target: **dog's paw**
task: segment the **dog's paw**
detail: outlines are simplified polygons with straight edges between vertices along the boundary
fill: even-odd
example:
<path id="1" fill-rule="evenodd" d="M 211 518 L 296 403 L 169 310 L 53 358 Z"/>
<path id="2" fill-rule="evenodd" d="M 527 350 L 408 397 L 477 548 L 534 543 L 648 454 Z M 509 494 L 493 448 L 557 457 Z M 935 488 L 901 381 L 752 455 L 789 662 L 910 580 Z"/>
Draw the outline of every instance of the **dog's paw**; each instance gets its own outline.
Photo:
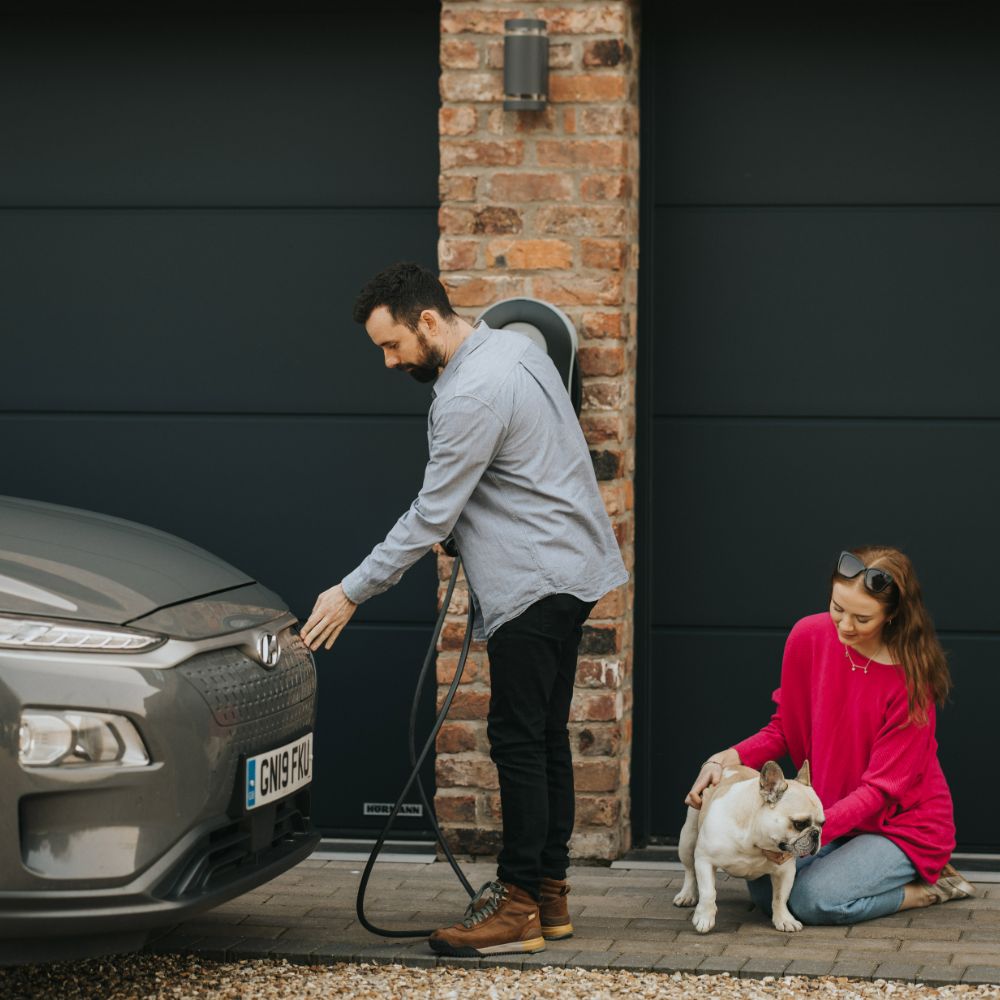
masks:
<path id="1" fill-rule="evenodd" d="M 685 887 L 681 887 L 683 888 L 677 893 L 673 899 L 673 905 L 680 907 L 687 907 L 694 906 L 697 902 L 697 892 L 693 890 L 689 890 Z"/>
<path id="2" fill-rule="evenodd" d="M 792 916 L 789 912 L 782 916 L 774 915 L 773 920 L 773 924 L 777 930 L 785 932 L 796 932 L 802 930 L 803 924 Z"/>
<path id="3" fill-rule="evenodd" d="M 692 916 L 692 921 L 695 928 L 698 933 L 705 934 L 711 931 L 715 924 L 716 917 L 716 913 L 715 909 L 709 910 L 698 907 Z"/>

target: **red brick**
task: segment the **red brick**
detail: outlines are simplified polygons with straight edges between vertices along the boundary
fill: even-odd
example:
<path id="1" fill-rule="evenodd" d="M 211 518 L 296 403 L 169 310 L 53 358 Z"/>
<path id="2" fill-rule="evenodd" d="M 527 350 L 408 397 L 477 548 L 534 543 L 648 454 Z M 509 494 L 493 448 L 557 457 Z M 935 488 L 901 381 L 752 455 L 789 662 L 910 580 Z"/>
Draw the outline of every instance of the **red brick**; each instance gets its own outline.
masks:
<path id="1" fill-rule="evenodd" d="M 582 398 L 582 404 L 585 409 L 618 409 L 625 405 L 627 398 L 626 386 L 621 381 L 592 381 L 588 380 L 583 383 Z"/>
<path id="2" fill-rule="evenodd" d="M 516 269 L 565 269 L 571 267 L 573 255 L 572 248 L 568 243 L 560 240 L 529 240 L 506 238 L 497 238 L 488 242 L 486 249 L 486 258 L 488 267 L 506 267 Z"/>
<path id="3" fill-rule="evenodd" d="M 440 145 L 441 166 L 442 170 L 463 166 L 512 166 L 522 163 L 524 149 L 523 141 L 516 140 L 483 141 L 475 140 L 441 140 Z"/>
<path id="4" fill-rule="evenodd" d="M 491 177 L 489 183 L 490 196 L 494 201 L 515 202 L 552 200 L 567 200 L 573 197 L 573 185 L 571 177 L 564 173 L 498 173 Z"/>
<path id="5" fill-rule="evenodd" d="M 434 805 L 436 815 L 440 822 L 476 822 L 476 799 L 475 795 L 463 794 L 456 795 L 439 793 L 435 796 Z"/>
<path id="6" fill-rule="evenodd" d="M 622 325 L 622 313 L 616 312 L 584 312 L 579 325 L 580 332 L 585 339 L 603 339 L 608 338 L 619 339 L 624 336 Z"/>
<path id="7" fill-rule="evenodd" d="M 503 98 L 503 87 L 502 76 L 496 72 L 474 72 L 445 70 L 441 75 L 439 85 L 441 98 L 445 101 L 493 102 Z"/>
<path id="8" fill-rule="evenodd" d="M 473 757 L 439 756 L 436 762 L 436 779 L 438 787 L 469 787 L 496 790 L 499 786 L 495 765 L 488 759 L 478 755 Z"/>
<path id="9" fill-rule="evenodd" d="M 447 34 L 472 33 L 504 36 L 504 20 L 517 15 L 506 11 L 482 11 L 473 6 L 464 6 L 460 7 L 443 7 L 441 17 L 441 32 Z"/>
<path id="10" fill-rule="evenodd" d="M 569 107 L 564 110 L 563 119 L 563 130 L 567 135 L 575 134 L 577 130 L 577 124 L 576 111 L 575 107 Z"/>
<path id="11" fill-rule="evenodd" d="M 536 144 L 536 155 L 538 163 L 543 166 L 585 166 L 591 168 L 603 168 L 624 167 L 628 165 L 629 155 L 629 147 L 627 141 L 614 139 L 568 140 L 552 139 L 554 140 L 539 140 Z"/>
<path id="12" fill-rule="evenodd" d="M 497 135 L 532 134 L 540 131 L 548 134 L 556 131 L 556 110 L 550 105 L 539 111 L 505 111 L 501 108 L 494 108 L 487 114 L 487 127 L 490 132 Z"/>
<path id="13" fill-rule="evenodd" d="M 576 798 L 576 824 L 583 826 L 594 826 L 609 827 L 616 824 L 620 816 L 621 802 L 616 796 L 599 796 L 583 795 Z"/>
<path id="14" fill-rule="evenodd" d="M 614 305 L 622 302 L 622 283 L 619 275 L 613 273 L 597 277 L 581 277 L 576 275 L 562 276 L 547 275 L 534 278 L 534 292 L 536 297 L 549 301 L 555 304 Z M 587 374 L 586 370 L 581 365 L 581 371 Z"/>
<path id="15" fill-rule="evenodd" d="M 441 653 L 437 656 L 436 666 L 436 677 L 438 685 L 450 685 L 458 665 L 459 653 L 455 652 Z M 480 678 L 480 665 L 476 658 L 470 655 L 467 659 L 462 676 L 461 684 L 469 684 Z"/>
<path id="16" fill-rule="evenodd" d="M 490 697 L 490 691 L 474 689 L 461 685 L 457 691 L 451 705 L 448 715 L 449 719 L 478 721 L 487 719 Z M 438 700 L 437 709 L 440 710 L 446 692 L 444 688 L 440 687 L 438 693 Z"/>
<path id="17" fill-rule="evenodd" d="M 611 206 L 597 206 L 581 208 L 574 206 L 547 206 L 539 209 L 536 216 L 536 228 L 539 233 L 582 236 L 624 236 L 627 230 L 627 216 L 624 208 Z"/>
<path id="18" fill-rule="evenodd" d="M 583 266 L 601 269 L 621 270 L 628 264 L 628 247 L 625 242 L 617 240 L 584 238 L 581 242 L 582 258 Z"/>
<path id="19" fill-rule="evenodd" d="M 618 790 L 621 780 L 621 766 L 617 761 L 596 759 L 574 763 L 574 784 L 577 792 L 609 792 Z"/>
<path id="20" fill-rule="evenodd" d="M 578 690 L 574 696 L 570 716 L 572 721 L 615 721 L 618 717 L 618 700 L 615 693 L 608 691 L 586 691 Z"/>
<path id="21" fill-rule="evenodd" d="M 475 216 L 471 209 L 461 208 L 446 205 L 442 205 L 439 210 L 438 217 L 438 222 L 441 233 L 452 235 L 472 234 L 474 230 Z"/>
<path id="22" fill-rule="evenodd" d="M 609 517 L 614 517 L 625 512 L 625 501 L 621 484 L 610 482 L 601 482 L 599 486 L 605 509 Z"/>
<path id="23" fill-rule="evenodd" d="M 620 39 L 604 39 L 585 43 L 583 50 L 583 65 L 590 68 L 611 67 L 630 63 L 633 55 L 631 47 L 624 40 Z"/>
<path id="24" fill-rule="evenodd" d="M 579 109 L 579 129 L 582 133 L 606 135 L 622 135 L 628 133 L 630 121 L 628 109 L 624 107 L 586 107 Z"/>
<path id="25" fill-rule="evenodd" d="M 619 375 L 625 372 L 625 349 L 620 343 L 612 343 L 607 345 L 591 346 L 586 345 L 580 348 L 578 355 L 581 373 L 585 375 Z"/>
<path id="26" fill-rule="evenodd" d="M 587 176 L 582 179 L 580 189 L 582 198 L 586 201 L 614 201 L 625 200 L 631 197 L 633 187 L 631 179 L 627 174 L 608 174 Z"/>
<path id="27" fill-rule="evenodd" d="M 480 306 L 491 304 L 499 299 L 526 294 L 525 281 L 515 276 L 498 276 L 492 275 L 471 277 L 452 275 L 443 275 L 441 279 L 453 306 L 461 307 L 470 306 Z"/>
<path id="28" fill-rule="evenodd" d="M 623 453 L 619 449 L 611 448 L 591 449 L 590 454 L 593 464 L 596 477 L 599 482 L 619 479 L 623 476 L 625 466 Z"/>
<path id="29" fill-rule="evenodd" d="M 468 135 L 476 130 L 476 112 L 474 108 L 468 105 L 453 107 L 443 107 L 439 109 L 439 133 L 446 135 Z"/>
<path id="30" fill-rule="evenodd" d="M 501 798 L 498 792 L 482 796 L 481 803 L 481 810 L 483 818 L 489 822 L 498 823 L 502 823 L 502 811 Z"/>
<path id="31" fill-rule="evenodd" d="M 581 417 L 580 422 L 587 442 L 592 445 L 610 442 L 624 442 L 624 422 L 619 414 L 602 411 L 594 413 L 586 413 Z"/>
<path id="32" fill-rule="evenodd" d="M 618 74 L 595 74 L 565 75 L 556 73 L 549 77 L 549 99 L 554 102 L 581 102 L 612 101 L 624 99 L 628 91 L 628 82 L 625 76 Z"/>
<path id="33" fill-rule="evenodd" d="M 477 240 L 458 240 L 441 238 L 438 245 L 438 260 L 440 269 L 446 271 L 465 270 L 475 268 L 479 244 Z"/>
<path id="34" fill-rule="evenodd" d="M 441 40 L 440 53 L 440 63 L 443 68 L 454 69 L 475 69 L 479 67 L 481 55 L 479 45 L 473 40 L 445 38 Z"/>
<path id="35" fill-rule="evenodd" d="M 618 661 L 592 660 L 579 660 L 576 682 L 580 687 L 593 688 L 603 688 L 614 690 L 621 686 L 621 669 Z M 612 593 L 621 594 L 621 587 Z M 594 614 L 598 614 L 599 608 L 595 608 Z"/>
<path id="36" fill-rule="evenodd" d="M 591 722 L 584 724 L 574 724 L 570 726 L 572 744 L 576 753 L 585 756 L 615 756 L 619 751 L 622 741 L 622 727 L 616 722 Z"/>
<path id="37" fill-rule="evenodd" d="M 463 587 L 455 586 L 449 606 L 449 615 L 464 615 L 467 613 L 469 600 L 467 590 Z M 439 581 L 437 607 L 439 612 L 447 592 L 447 584 L 443 581 Z"/>
<path id="38" fill-rule="evenodd" d="M 554 7 L 541 8 L 531 15 L 546 21 L 549 36 L 569 34 L 611 34 L 624 35 L 626 28 L 624 3 L 602 4 L 591 2 L 580 8 Z M 509 12 L 505 17 L 515 16 Z"/>
<path id="39" fill-rule="evenodd" d="M 622 649 L 622 623 L 598 624 L 592 622 L 584 626 L 579 648 L 582 654 L 589 654 L 593 656 L 608 655 L 613 655 Z"/>
<path id="40" fill-rule="evenodd" d="M 603 619 L 620 618 L 626 614 L 626 604 L 624 588 L 620 586 L 600 599 L 590 615 L 594 619 Z"/>
<path id="41" fill-rule="evenodd" d="M 453 202 L 471 201 L 475 200 L 478 177 L 470 175 L 439 175 L 439 198 L 442 203 Z"/>
<path id="42" fill-rule="evenodd" d="M 473 231 L 478 234 L 515 234 L 520 232 L 522 228 L 522 216 L 518 210 L 510 207 L 490 206 L 476 210 L 474 216 Z"/>
<path id="43" fill-rule="evenodd" d="M 436 749 L 438 753 L 458 753 L 477 749 L 477 741 L 475 732 L 470 723 L 446 721 L 442 726 L 436 740 Z"/>

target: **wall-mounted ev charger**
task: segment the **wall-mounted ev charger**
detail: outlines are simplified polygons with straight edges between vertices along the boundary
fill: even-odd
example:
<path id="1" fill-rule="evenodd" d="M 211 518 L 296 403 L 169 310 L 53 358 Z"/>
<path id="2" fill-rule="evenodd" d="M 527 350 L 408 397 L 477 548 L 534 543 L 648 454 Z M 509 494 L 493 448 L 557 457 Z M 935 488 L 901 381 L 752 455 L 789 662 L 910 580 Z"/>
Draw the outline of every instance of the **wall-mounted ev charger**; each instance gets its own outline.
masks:
<path id="1" fill-rule="evenodd" d="M 372 924 L 364 914 L 364 899 L 370 875 L 396 818 L 411 788 L 415 784 L 442 851 L 470 898 L 474 898 L 476 893 L 455 859 L 437 822 L 433 808 L 420 779 L 419 771 L 435 743 L 437 734 L 445 720 L 461 680 L 472 639 L 474 610 L 470 600 L 465 636 L 455 674 L 432 728 L 419 754 L 416 750 L 416 725 L 420 694 L 429 675 L 437 676 L 433 669 L 437 644 L 461 566 L 460 556 L 450 536 L 444 543 L 445 550 L 456 556 L 448 586 L 418 679 L 410 713 L 409 740 L 410 773 L 369 856 L 360 881 L 356 902 L 356 911 L 360 923 L 369 932 L 387 937 L 428 937 L 435 929 L 384 929 Z M 561 309 L 543 301 L 524 296 L 500 301 L 487 309 L 476 319 L 494 329 L 512 330 L 528 337 L 546 352 L 553 361 L 569 394 L 576 413 L 580 412 L 582 393 L 577 359 L 578 337 L 572 322 Z"/>

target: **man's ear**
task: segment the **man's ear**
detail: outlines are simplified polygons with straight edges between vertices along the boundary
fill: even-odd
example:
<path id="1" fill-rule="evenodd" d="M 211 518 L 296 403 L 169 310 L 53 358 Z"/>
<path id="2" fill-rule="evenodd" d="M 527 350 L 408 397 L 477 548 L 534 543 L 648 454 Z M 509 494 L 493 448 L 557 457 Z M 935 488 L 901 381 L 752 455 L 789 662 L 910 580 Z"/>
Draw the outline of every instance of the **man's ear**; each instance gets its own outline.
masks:
<path id="1" fill-rule="evenodd" d="M 775 761 L 767 761 L 761 769 L 760 785 L 761 795 L 766 803 L 773 805 L 777 803 L 788 787 L 781 768 Z"/>
<path id="2" fill-rule="evenodd" d="M 425 309 L 421 311 L 418 320 L 418 330 L 426 336 L 430 338 L 435 338 L 440 335 L 442 326 L 442 320 L 436 310 L 430 309 Z"/>
<path id="3" fill-rule="evenodd" d="M 796 780 L 805 785 L 811 787 L 811 772 L 809 762 L 807 758 L 803 763 L 796 776 Z"/>

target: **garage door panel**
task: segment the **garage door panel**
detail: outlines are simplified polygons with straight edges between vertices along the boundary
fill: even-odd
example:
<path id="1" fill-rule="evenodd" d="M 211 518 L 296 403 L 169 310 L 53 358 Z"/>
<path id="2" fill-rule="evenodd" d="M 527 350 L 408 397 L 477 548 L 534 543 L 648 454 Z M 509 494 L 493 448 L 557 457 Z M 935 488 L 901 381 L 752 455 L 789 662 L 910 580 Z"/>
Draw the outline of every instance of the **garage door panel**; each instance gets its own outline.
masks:
<path id="1" fill-rule="evenodd" d="M 644 11 L 644 38 L 656 43 L 644 46 L 643 59 L 655 59 L 656 75 L 650 77 L 657 121 L 670 124 L 655 129 L 656 184 L 672 203 L 825 204 L 995 203 L 1000 200 L 1000 134 L 995 127 L 995 110 L 1000 100 L 1000 65 L 996 57 L 999 35 L 997 14 L 985 6 L 883 3 L 852 7 L 803 5 L 749 6 L 741 9 L 654 4 Z"/>
<path id="2" fill-rule="evenodd" d="M 748 736 L 767 723 L 773 711 L 771 692 L 779 685 L 781 656 L 788 628 L 777 630 L 742 631 L 735 629 L 714 632 L 683 629 L 653 629 L 651 645 L 650 696 L 656 712 L 650 730 L 650 804 L 652 828 L 667 837 L 677 837 L 687 813 L 682 801 L 703 760 L 710 754 Z M 996 705 L 1000 702 L 1000 637 L 945 635 L 941 635 L 956 686 L 949 703 L 939 714 L 937 732 L 942 766 L 952 791 L 960 849 L 995 851 L 996 835 L 991 811 L 981 808 L 981 772 L 969 764 L 967 732 L 989 733 L 995 724 Z M 790 760 L 782 761 L 787 774 L 792 774 Z"/>
<path id="3" fill-rule="evenodd" d="M 42 417 L 0 417 L 0 447 L 5 463 L 3 493 L 90 509 L 142 522 L 188 539 L 221 556 L 280 594 L 300 618 L 307 618 L 317 594 L 338 582 L 382 539 L 419 490 L 427 454 L 424 420 L 407 418 L 372 421 L 324 418 Z M 430 555 L 409 571 L 397 587 L 358 608 L 357 621 L 425 623 L 435 615 L 436 566 Z"/>
<path id="4" fill-rule="evenodd" d="M 1000 425 L 995 422 L 691 420 L 661 418 L 654 421 L 651 448 L 651 616 L 653 625 L 769 627 L 783 625 L 826 606 L 831 565 L 840 549 L 870 542 L 898 545 L 915 561 L 928 605 L 939 629 L 996 630 L 994 568 L 1000 561 L 1000 537 L 988 529 L 1000 508 L 1000 482 L 993 456 L 1000 454 Z"/>
<path id="5" fill-rule="evenodd" d="M 4 332 L 4 388 L 0 401 L 2 410 L 130 412 L 424 414 L 429 400 L 429 388 L 384 368 L 381 354 L 350 316 L 354 300 L 363 283 L 393 259 L 414 259 L 431 266 L 437 231 L 435 209 L 217 211 L 90 210 L 0 211 L 5 237 L 0 244 L 0 264 L 5 290 L 0 302 L 0 327 Z"/>
<path id="6" fill-rule="evenodd" d="M 437 162 L 437 132 L 425 112 L 438 104 L 437 48 L 437 16 L 429 5 L 373 0 L 362 9 L 340 4 L 335 13 L 262 14 L 242 10 L 236 15 L 144 13 L 141 17 L 11 19 L 10 30 L 0 31 L 0 117 L 4 130 L 4 154 L 0 161 L 0 199 L 4 205 L 148 206 L 313 206 L 424 205 L 437 203 L 436 172 L 422 167 Z"/>
<path id="7" fill-rule="evenodd" d="M 883 208 L 879 209 L 673 209 L 660 206 L 655 213 L 655 265 L 659 274 L 685 274 L 685 280 L 657 286 L 653 405 L 656 414 L 726 414 L 735 415 L 1000 417 L 1000 394 L 996 390 L 996 373 L 1000 368 L 1000 301 L 995 290 L 1000 254 L 1000 209 Z"/>

